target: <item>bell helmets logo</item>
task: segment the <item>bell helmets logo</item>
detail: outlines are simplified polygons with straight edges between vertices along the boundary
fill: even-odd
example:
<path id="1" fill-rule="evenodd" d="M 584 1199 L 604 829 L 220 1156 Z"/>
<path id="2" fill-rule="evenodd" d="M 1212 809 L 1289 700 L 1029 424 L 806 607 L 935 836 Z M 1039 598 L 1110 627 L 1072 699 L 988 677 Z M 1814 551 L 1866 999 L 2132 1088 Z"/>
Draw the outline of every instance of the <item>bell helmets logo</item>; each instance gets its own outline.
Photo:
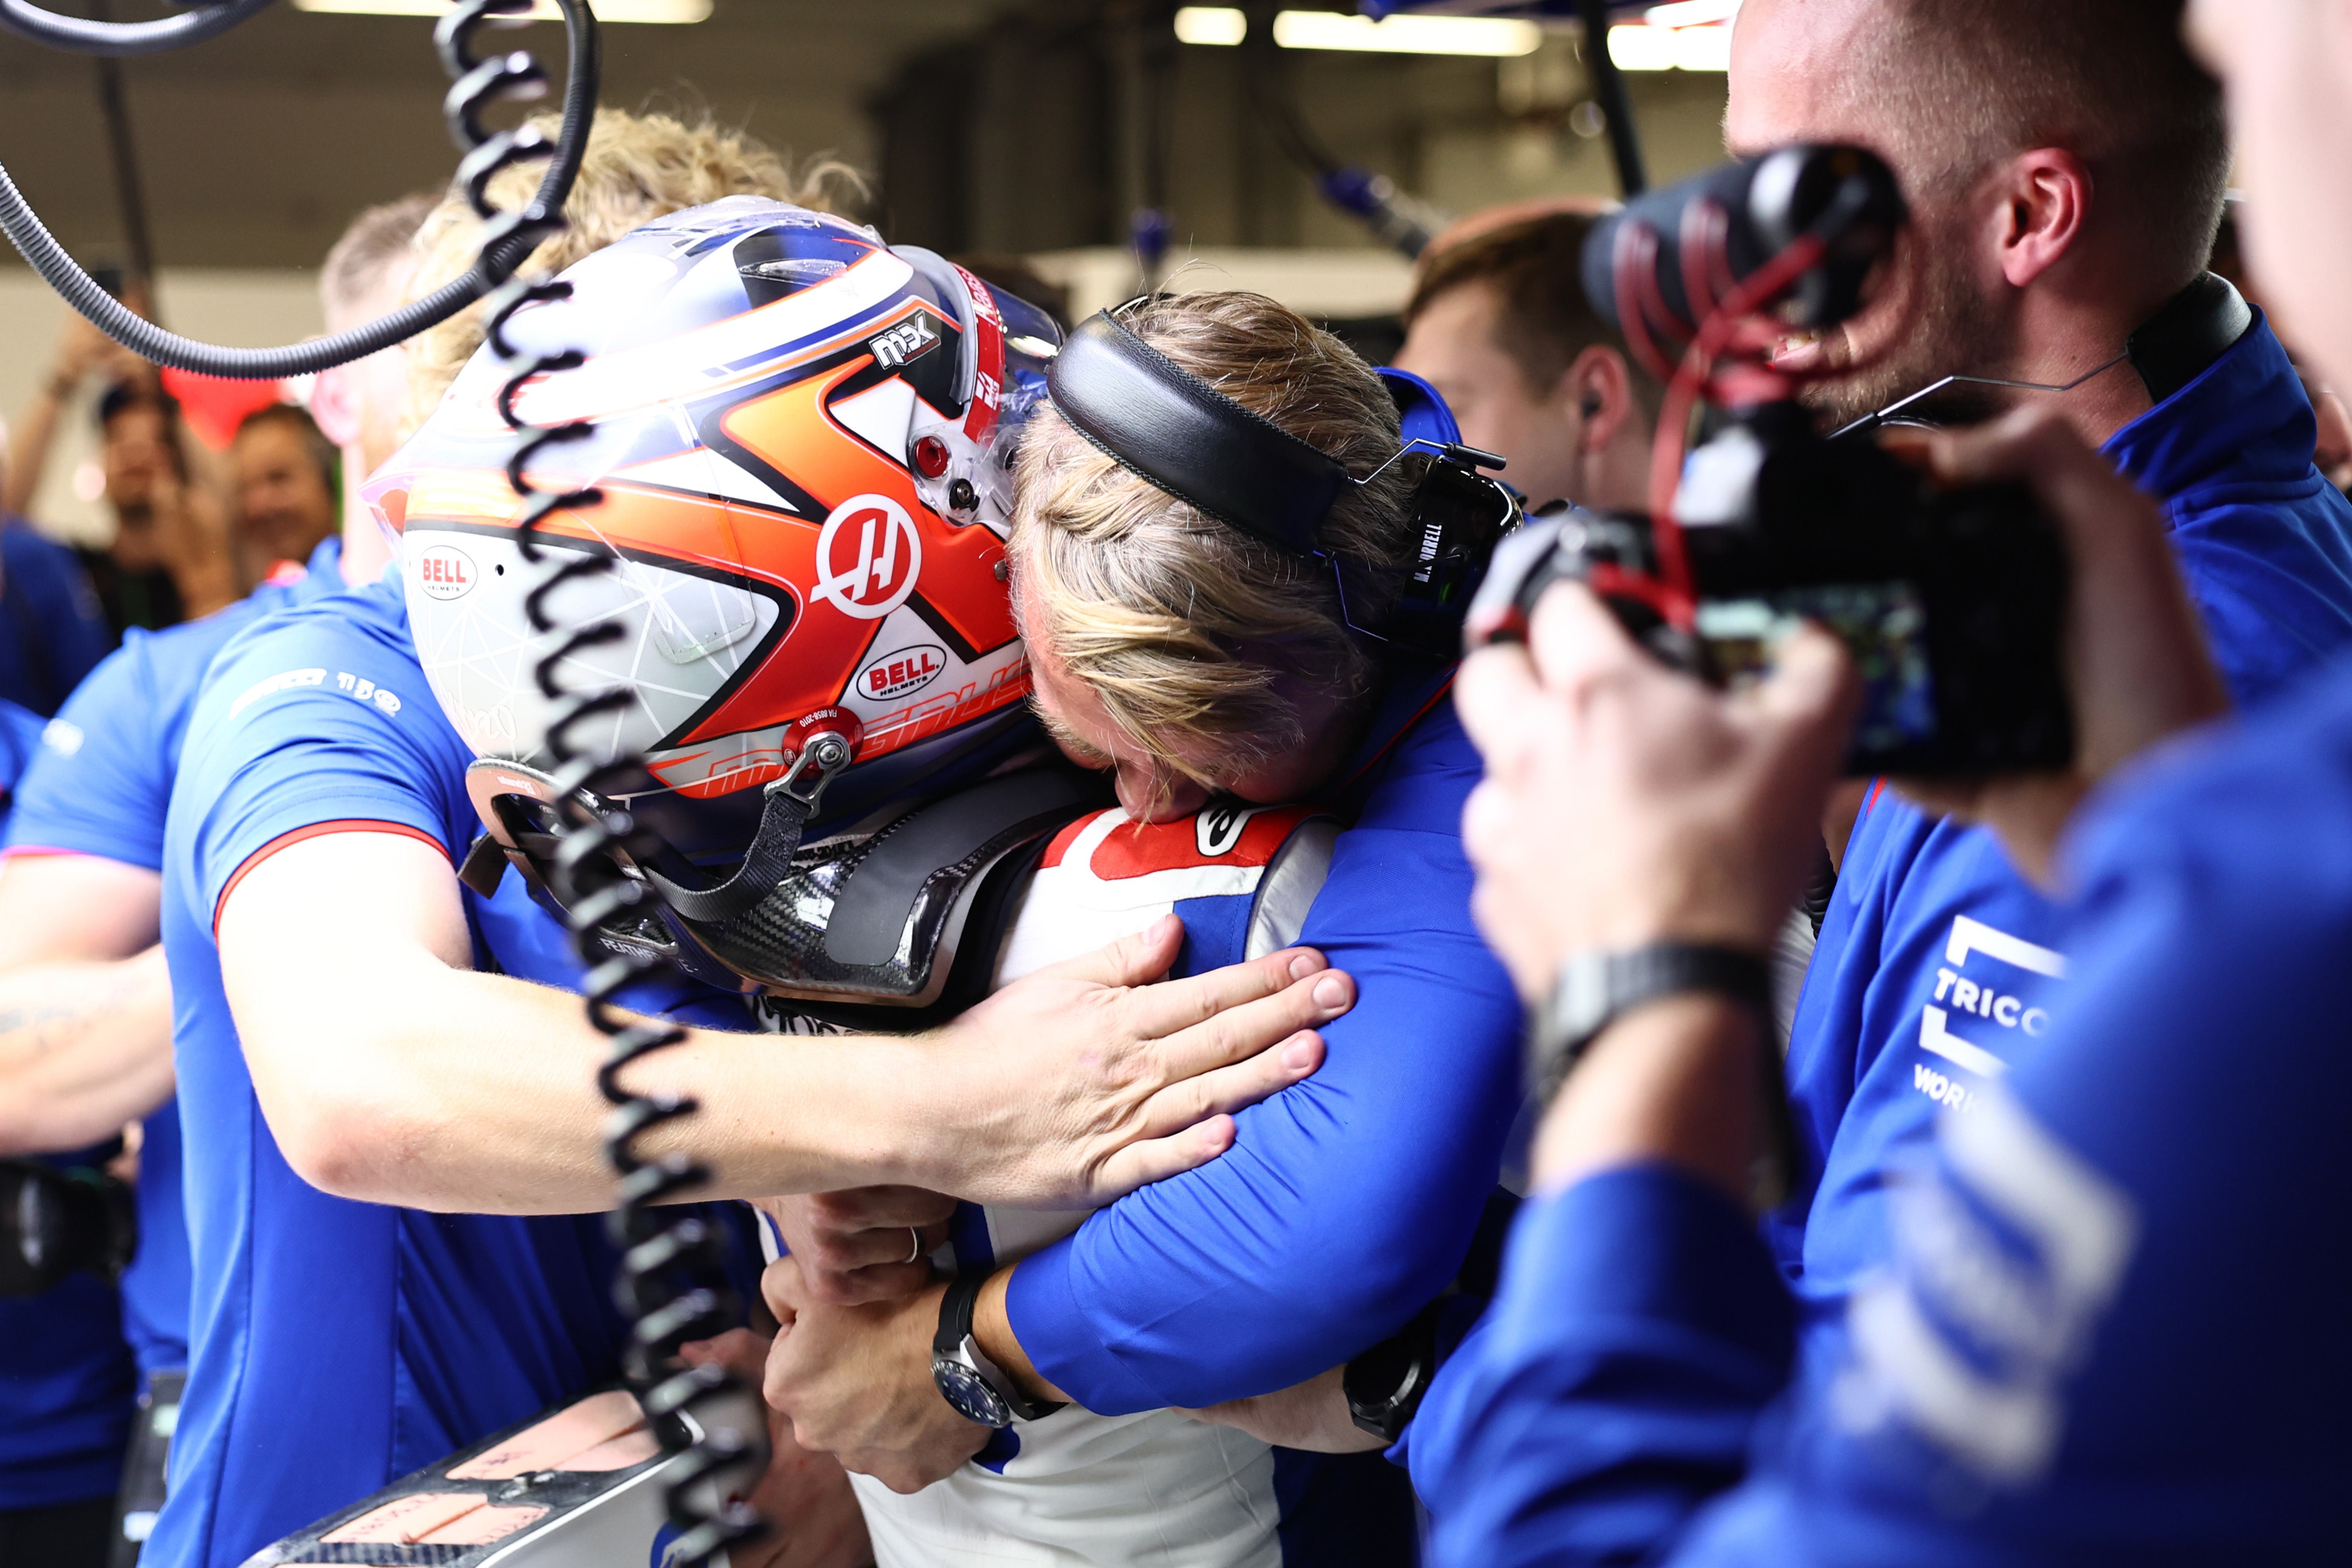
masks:
<path id="1" fill-rule="evenodd" d="M 932 683 L 947 668 L 946 649 L 939 645 L 924 644 L 898 649 L 878 657 L 858 673 L 852 687 L 856 695 L 871 700 L 888 700 L 919 692 Z"/>
<path id="2" fill-rule="evenodd" d="M 811 591 L 811 598 L 830 604 L 845 616 L 863 620 L 879 619 L 899 607 L 910 595 L 920 570 L 920 543 L 913 521 L 905 508 L 888 497 L 870 493 L 851 498 L 834 509 L 824 521 L 817 545 L 815 563 L 820 579 Z"/>
<path id="3" fill-rule="evenodd" d="M 415 563 L 417 581 L 424 593 L 430 598 L 445 601 L 462 597 L 475 585 L 476 569 L 473 562 L 463 552 L 448 545 L 435 545 L 421 552 Z"/>

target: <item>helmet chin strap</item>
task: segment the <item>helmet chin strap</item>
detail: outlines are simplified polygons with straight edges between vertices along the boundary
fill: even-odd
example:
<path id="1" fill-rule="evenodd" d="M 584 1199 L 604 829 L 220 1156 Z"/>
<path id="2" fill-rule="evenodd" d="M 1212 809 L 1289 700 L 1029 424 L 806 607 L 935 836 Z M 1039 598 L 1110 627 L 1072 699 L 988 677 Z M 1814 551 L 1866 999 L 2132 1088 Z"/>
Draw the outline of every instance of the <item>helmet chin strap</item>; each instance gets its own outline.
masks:
<path id="1" fill-rule="evenodd" d="M 647 865 L 642 871 L 677 915 L 689 921 L 706 924 L 725 921 L 750 910 L 773 891 L 789 871 L 805 826 L 831 780 L 848 766 L 854 753 L 850 742 L 838 732 L 825 731 L 810 738 L 783 776 L 764 786 L 765 807 L 746 857 L 734 874 L 714 887 L 700 889 L 683 887 Z"/>

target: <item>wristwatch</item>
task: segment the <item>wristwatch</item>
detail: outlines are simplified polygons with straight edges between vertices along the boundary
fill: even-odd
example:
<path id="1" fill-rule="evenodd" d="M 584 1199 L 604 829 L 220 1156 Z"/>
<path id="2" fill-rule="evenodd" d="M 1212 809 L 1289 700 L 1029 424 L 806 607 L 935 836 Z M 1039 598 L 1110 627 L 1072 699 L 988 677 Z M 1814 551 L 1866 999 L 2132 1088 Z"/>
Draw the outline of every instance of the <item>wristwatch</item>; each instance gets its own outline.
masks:
<path id="1" fill-rule="evenodd" d="M 1538 1105 L 1548 1104 L 1592 1041 L 1620 1015 L 1648 1002 L 1685 993 L 1713 993 L 1751 1008 L 1769 1035 L 1773 1020 L 1770 973 L 1763 960 L 1752 952 L 1723 946 L 1666 941 L 1627 951 L 1582 952 L 1563 963 L 1551 992 L 1537 1010 L 1530 1028 L 1529 1066 L 1532 1089 Z"/>
<path id="2" fill-rule="evenodd" d="M 933 1355 L 934 1382 L 949 1405 L 968 1420 L 999 1429 L 1017 1421 L 1033 1421 L 1064 1407 L 1061 1402 L 1027 1401 L 1011 1379 L 984 1355 L 972 1334 L 973 1308 L 980 1289 L 990 1276 L 986 1270 L 961 1274 L 950 1283 L 941 1302 Z"/>
<path id="3" fill-rule="evenodd" d="M 1347 1363 L 1342 1374 L 1342 1387 L 1354 1426 L 1393 1446 L 1410 1423 L 1430 1384 L 1439 1363 L 1436 1337 L 1443 1298 L 1424 1308 L 1402 1331 Z"/>

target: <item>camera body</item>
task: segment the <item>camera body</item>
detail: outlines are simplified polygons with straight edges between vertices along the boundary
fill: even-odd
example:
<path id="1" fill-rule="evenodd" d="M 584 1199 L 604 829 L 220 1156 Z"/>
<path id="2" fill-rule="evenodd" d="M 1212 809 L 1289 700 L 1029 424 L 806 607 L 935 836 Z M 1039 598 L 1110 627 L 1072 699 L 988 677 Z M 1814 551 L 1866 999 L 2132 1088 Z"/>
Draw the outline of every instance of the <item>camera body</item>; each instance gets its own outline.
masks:
<path id="1" fill-rule="evenodd" d="M 110 1282 L 118 1279 L 135 1253 L 137 1236 L 135 1195 L 130 1185 L 103 1172 L 82 1164 L 61 1168 L 38 1160 L 0 1160 L 0 1299 L 42 1295 L 79 1269 Z"/>
<path id="2" fill-rule="evenodd" d="M 1520 637 L 1541 593 L 1562 577 L 1588 583 L 1647 647 L 1670 663 L 1720 684 L 1752 679 L 1768 667 L 1781 638 L 1804 621 L 1824 626 L 1848 647 L 1865 695 L 1846 760 L 1855 774 L 1964 775 L 2063 766 L 2076 741 L 2060 646 L 2069 571 L 2061 537 L 2022 485 L 1944 486 L 1866 437 L 1825 438 L 1786 384 L 1759 364 L 1740 378 L 1702 384 L 1738 391 L 1710 410 L 1711 437 L 1684 459 L 1664 528 L 1644 516 L 1574 511 L 1538 518 L 1500 546 L 1468 620 L 1474 641 Z M 1722 167 L 1643 198 L 1593 232 L 1585 253 L 1584 284 L 1592 303 L 1638 346 L 1708 341 L 1702 321 L 1717 310 L 1812 328 L 1835 323 L 1862 308 L 1864 278 L 1889 257 L 1905 216 L 1891 172 L 1871 153 L 1849 147 L 1794 147 Z M 1739 290 L 1771 266 L 1783 269 L 1763 298 Z M 1706 279 L 1696 304 L 1686 279 Z"/>
<path id="3" fill-rule="evenodd" d="M 1591 584 L 1637 638 L 1665 661 L 1719 685 L 1753 678 L 1768 667 L 1779 640 L 1802 620 L 1822 625 L 1847 645 L 1864 689 L 1845 764 L 1852 773 L 1970 774 L 2063 766 L 2074 755 L 2074 727 L 2059 658 L 2067 565 L 2057 536 L 2022 486 L 1942 487 L 1871 442 L 1829 442 L 1813 434 L 1803 410 L 1777 403 L 1748 411 L 1693 454 L 1677 508 L 1696 604 L 1687 630 L 1671 623 L 1648 588 L 1657 578 L 1654 527 L 1646 516 L 1572 510 L 1536 518 L 1499 549 L 1471 622 L 1488 638 L 1520 635 L 1541 593 L 1562 577 Z"/>

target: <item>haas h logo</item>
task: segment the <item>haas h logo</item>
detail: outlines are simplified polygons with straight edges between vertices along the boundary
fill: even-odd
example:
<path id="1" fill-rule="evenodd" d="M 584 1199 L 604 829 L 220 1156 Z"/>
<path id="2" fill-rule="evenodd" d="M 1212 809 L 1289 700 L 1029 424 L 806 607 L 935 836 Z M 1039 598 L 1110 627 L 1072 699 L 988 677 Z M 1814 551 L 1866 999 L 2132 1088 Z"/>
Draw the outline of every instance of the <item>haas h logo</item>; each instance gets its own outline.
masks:
<path id="1" fill-rule="evenodd" d="M 817 545 L 815 563 L 819 579 L 811 595 L 853 618 L 879 619 L 901 605 L 911 594 L 920 569 L 920 542 L 911 516 L 898 501 L 880 494 L 865 494 L 845 500 L 825 518 Z"/>

